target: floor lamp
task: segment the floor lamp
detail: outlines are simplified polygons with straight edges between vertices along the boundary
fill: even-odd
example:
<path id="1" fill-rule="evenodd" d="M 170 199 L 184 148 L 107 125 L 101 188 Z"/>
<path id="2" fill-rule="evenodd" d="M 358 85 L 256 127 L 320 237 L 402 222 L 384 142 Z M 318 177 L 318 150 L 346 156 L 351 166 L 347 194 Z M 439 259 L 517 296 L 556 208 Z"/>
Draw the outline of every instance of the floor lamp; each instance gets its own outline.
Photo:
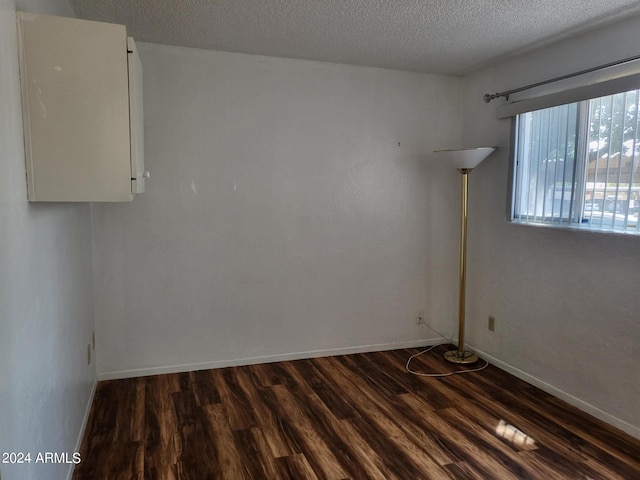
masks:
<path id="1" fill-rule="evenodd" d="M 478 361 L 478 357 L 474 352 L 464 349 L 465 319 L 466 273 L 467 227 L 468 201 L 468 175 L 476 166 L 496 149 L 492 147 L 440 150 L 433 152 L 452 167 L 456 168 L 461 175 L 461 213 L 459 275 L 459 323 L 458 346 L 457 350 L 451 350 L 445 353 L 444 357 L 447 361 L 457 364 L 470 364 Z"/>

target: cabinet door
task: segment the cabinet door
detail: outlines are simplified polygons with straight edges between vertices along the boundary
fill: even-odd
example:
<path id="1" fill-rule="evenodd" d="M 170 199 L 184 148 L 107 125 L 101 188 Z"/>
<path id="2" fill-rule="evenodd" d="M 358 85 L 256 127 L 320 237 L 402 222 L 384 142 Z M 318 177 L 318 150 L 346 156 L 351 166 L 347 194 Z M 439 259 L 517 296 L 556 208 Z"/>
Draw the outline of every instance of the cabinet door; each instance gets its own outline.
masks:
<path id="1" fill-rule="evenodd" d="M 142 66 L 133 37 L 128 37 L 128 61 L 129 83 L 129 94 L 131 150 L 131 169 L 132 175 L 131 182 L 131 186 L 133 194 L 139 194 L 145 192 L 145 181 L 148 174 L 144 169 L 144 142 L 143 119 L 143 95 L 142 91 L 143 85 Z"/>
<path id="2" fill-rule="evenodd" d="M 20 12 L 18 19 L 28 191 L 30 201 L 128 201 L 132 200 L 131 183 L 130 138 L 126 31 L 124 26 L 73 19 L 31 14 Z"/>

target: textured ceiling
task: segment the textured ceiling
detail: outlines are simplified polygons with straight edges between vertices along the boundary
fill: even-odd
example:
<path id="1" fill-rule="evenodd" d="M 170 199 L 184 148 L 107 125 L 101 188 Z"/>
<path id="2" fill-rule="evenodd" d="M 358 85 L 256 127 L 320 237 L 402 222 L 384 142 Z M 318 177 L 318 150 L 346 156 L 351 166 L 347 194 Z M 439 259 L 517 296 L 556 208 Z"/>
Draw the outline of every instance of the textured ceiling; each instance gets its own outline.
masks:
<path id="1" fill-rule="evenodd" d="M 208 49 L 381 67 L 431 73 L 464 74 L 488 66 L 511 56 L 596 27 L 628 15 L 640 13 L 640 1 L 633 0 L 69 0 L 78 18 L 125 24 L 129 33 L 139 41 Z"/>

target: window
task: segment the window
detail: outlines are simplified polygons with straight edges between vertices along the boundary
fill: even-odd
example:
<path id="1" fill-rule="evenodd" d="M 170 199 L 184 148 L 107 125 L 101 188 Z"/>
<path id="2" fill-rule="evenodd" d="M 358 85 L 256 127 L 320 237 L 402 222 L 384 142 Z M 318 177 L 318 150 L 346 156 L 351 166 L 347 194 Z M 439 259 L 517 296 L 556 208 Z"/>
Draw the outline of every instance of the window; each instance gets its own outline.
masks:
<path id="1" fill-rule="evenodd" d="M 638 113 L 640 89 L 519 114 L 515 118 L 515 160 L 512 211 L 512 221 L 520 223 L 541 224 L 640 234 L 638 215 L 640 203 L 640 175 L 637 171 L 640 160 L 640 119 Z"/>

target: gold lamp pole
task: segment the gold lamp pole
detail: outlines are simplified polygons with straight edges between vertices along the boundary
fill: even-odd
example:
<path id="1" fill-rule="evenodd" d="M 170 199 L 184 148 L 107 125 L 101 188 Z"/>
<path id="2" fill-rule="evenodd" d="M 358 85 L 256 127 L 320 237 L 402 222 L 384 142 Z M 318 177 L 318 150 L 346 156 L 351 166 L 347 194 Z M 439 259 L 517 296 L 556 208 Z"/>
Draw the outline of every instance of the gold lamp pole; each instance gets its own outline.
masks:
<path id="1" fill-rule="evenodd" d="M 492 147 L 445 150 L 439 150 L 434 152 L 451 164 L 461 175 L 461 212 L 460 235 L 459 282 L 459 322 L 458 345 L 457 350 L 451 350 L 445 353 L 444 357 L 447 361 L 458 364 L 471 364 L 478 361 L 478 357 L 474 352 L 464 349 L 465 321 L 466 286 L 467 227 L 468 207 L 468 175 L 476 166 L 496 149 Z"/>

